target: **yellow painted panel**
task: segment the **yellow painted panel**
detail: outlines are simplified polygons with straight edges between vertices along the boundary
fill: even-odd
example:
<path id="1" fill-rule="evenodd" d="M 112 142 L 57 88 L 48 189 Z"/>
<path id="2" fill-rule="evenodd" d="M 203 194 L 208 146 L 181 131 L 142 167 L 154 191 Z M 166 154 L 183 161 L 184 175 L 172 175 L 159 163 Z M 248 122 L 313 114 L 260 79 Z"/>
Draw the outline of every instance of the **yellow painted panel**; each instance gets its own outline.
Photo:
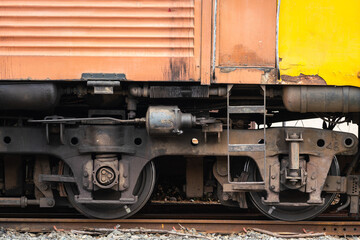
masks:
<path id="1" fill-rule="evenodd" d="M 281 3 L 279 31 L 279 43 L 280 71 L 281 75 L 298 76 L 302 74 L 307 75 L 317 75 L 324 79 L 328 85 L 345 85 L 360 86 L 360 0 L 282 0 Z"/>

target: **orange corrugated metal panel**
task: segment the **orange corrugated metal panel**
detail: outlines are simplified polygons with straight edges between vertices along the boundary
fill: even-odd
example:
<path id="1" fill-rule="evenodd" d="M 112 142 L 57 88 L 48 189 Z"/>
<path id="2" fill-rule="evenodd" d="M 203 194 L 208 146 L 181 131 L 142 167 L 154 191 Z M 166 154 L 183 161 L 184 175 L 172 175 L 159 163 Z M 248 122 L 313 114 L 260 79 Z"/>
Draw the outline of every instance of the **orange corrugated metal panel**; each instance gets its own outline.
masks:
<path id="1" fill-rule="evenodd" d="M 199 67 L 201 23 L 201 9 L 196 9 L 194 0 L 89 0 L 85 1 L 77 0 L 1 0 L 0 5 L 0 79 L 25 79 L 30 78 L 35 80 L 50 79 L 79 79 L 82 73 L 96 72 L 111 73 L 125 73 L 128 80 L 159 81 L 176 81 L 199 80 Z"/>
<path id="2" fill-rule="evenodd" d="M 216 58 L 215 82 L 220 83 L 261 83 L 261 75 L 258 69 L 262 67 L 271 68 L 275 68 L 276 21 L 276 0 L 218 0 Z M 255 79 L 251 78 L 257 76 Z"/>

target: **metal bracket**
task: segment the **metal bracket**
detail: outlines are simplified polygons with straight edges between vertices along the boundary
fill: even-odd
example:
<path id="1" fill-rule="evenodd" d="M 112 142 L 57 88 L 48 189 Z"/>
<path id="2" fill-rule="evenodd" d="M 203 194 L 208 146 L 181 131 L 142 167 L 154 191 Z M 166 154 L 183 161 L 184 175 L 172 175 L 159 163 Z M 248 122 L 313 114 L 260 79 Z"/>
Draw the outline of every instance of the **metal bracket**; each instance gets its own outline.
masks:
<path id="1" fill-rule="evenodd" d="M 55 124 L 59 124 L 59 135 L 61 144 L 63 145 L 65 144 L 64 139 L 64 123 L 51 123 L 53 127 Z M 45 122 L 49 120 L 50 121 L 54 120 L 56 121 L 58 120 L 60 121 L 64 118 L 60 116 L 48 116 L 44 118 L 44 120 Z M 50 123 L 46 123 L 46 135 L 47 143 L 50 144 L 50 134 L 51 134 L 49 126 Z"/>
<path id="2" fill-rule="evenodd" d="M 217 134 L 217 141 L 220 142 L 221 140 L 221 134 L 223 131 L 223 124 L 219 122 L 220 123 L 216 122 L 215 123 L 211 123 L 203 125 L 202 128 L 202 132 L 204 133 L 204 137 L 205 143 L 207 143 L 208 135 L 212 133 Z"/>
<path id="3" fill-rule="evenodd" d="M 135 198 L 121 198 L 118 200 L 94 200 L 91 198 L 79 198 L 78 194 L 76 197 L 75 195 L 75 201 L 79 203 L 86 204 L 111 205 L 117 205 L 132 204 L 136 203 L 138 201 L 138 197 L 136 196 L 133 197 Z"/>
<path id="4" fill-rule="evenodd" d="M 94 88 L 94 94 L 113 94 L 113 88 L 116 86 L 120 86 L 120 81 L 126 80 L 126 78 L 125 74 L 107 73 L 83 73 L 82 76 L 82 80 L 88 81 L 87 82 L 87 86 L 93 86 Z"/>
<path id="5" fill-rule="evenodd" d="M 54 198 L 40 198 L 39 202 L 39 206 L 42 208 L 50 208 L 55 206 L 55 202 Z"/>
<path id="6" fill-rule="evenodd" d="M 76 182 L 74 177 L 71 176 L 55 175 L 40 174 L 39 177 L 39 182 L 61 182 L 74 183 Z"/>
<path id="7" fill-rule="evenodd" d="M 347 192 L 350 197 L 350 213 L 357 214 L 359 213 L 359 202 L 360 184 L 360 176 L 358 175 L 352 175 L 348 177 L 348 179 Z"/>

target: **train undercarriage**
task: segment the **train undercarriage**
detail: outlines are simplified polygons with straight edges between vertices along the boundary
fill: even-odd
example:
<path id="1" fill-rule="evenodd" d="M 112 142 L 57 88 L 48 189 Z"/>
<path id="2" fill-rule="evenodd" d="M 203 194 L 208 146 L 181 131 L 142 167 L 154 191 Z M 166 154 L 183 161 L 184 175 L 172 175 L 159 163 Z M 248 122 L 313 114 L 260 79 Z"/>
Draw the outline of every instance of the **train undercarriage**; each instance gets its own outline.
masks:
<path id="1" fill-rule="evenodd" d="M 154 163 L 160 158 L 166 162 L 176 161 L 178 156 L 186 158 L 186 192 L 189 197 L 201 197 L 207 192 L 214 192 L 221 203 L 228 206 L 246 208 L 250 202 L 263 213 L 271 218 L 290 221 L 310 219 L 327 209 L 336 196 L 342 196 L 338 204 L 339 209 L 349 208 L 349 214 L 358 214 L 359 208 L 358 139 L 354 134 L 335 131 L 335 126 L 341 122 L 359 123 L 360 101 L 360 89 L 351 87 L 228 85 L 202 86 L 194 84 L 170 84 L 142 83 L 132 84 L 128 82 L 88 80 L 83 82 L 4 83 L 0 85 L 0 155 L 0 207 L 24 207 L 32 205 L 48 208 L 57 206 L 60 198 L 66 198 L 73 207 L 88 217 L 108 219 L 130 217 L 142 208 L 150 198 L 156 182 L 156 168 Z M 324 122 L 322 129 L 299 127 L 273 127 L 273 124 L 293 120 L 310 119 L 316 117 L 322 118 Z M 213 179 L 214 183 L 210 188 L 205 186 L 204 172 L 205 160 L 210 157 L 212 161 L 205 161 L 211 170 L 207 177 Z"/>

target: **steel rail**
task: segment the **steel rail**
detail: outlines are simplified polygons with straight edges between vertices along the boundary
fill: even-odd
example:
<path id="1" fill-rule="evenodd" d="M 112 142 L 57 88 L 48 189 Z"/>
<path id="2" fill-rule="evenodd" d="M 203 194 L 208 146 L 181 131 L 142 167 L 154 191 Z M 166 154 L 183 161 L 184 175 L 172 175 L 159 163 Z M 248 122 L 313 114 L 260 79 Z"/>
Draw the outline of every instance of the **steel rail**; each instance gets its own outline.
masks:
<path id="1" fill-rule="evenodd" d="M 340 235 L 338 236 L 360 235 L 360 221 L 312 221 L 290 222 L 267 220 L 217 220 L 183 219 L 131 219 L 109 220 L 87 219 L 71 219 L 37 218 L 0 218 L 0 226 L 4 228 L 11 228 L 19 231 L 36 232 L 48 232 L 57 229 L 58 231 L 69 230 L 81 230 L 93 228 L 106 228 L 113 229 L 117 226 L 121 229 L 145 228 L 150 229 L 167 230 L 180 229 L 180 225 L 187 228 L 193 228 L 200 232 L 217 233 L 227 234 L 234 233 L 239 233 L 254 228 L 280 233 L 307 233 L 311 232 L 318 233 L 324 233 L 328 235 Z"/>

